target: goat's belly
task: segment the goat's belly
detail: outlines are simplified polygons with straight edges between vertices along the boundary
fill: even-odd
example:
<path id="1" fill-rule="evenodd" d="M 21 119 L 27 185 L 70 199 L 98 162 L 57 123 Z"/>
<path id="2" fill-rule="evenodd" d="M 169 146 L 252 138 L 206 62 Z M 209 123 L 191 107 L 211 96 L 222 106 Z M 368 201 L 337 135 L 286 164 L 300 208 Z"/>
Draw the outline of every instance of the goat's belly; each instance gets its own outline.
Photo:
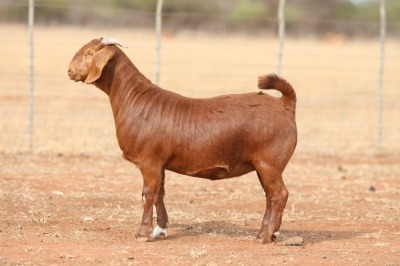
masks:
<path id="1" fill-rule="evenodd" d="M 256 169 L 249 163 L 241 163 L 233 167 L 225 165 L 217 165 L 210 167 L 203 167 L 199 169 L 194 169 L 186 170 L 182 171 L 182 169 L 167 169 L 181 174 L 197 177 L 213 180 L 217 180 L 231 178 L 240 176 L 253 171 Z"/>

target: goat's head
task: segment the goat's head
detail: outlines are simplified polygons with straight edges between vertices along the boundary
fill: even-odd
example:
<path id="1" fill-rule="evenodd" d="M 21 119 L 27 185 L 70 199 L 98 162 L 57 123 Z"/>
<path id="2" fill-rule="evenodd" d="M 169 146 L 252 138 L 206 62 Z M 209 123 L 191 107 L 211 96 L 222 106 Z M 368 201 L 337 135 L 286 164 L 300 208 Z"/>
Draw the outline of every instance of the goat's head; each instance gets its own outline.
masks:
<path id="1" fill-rule="evenodd" d="M 103 69 L 109 61 L 113 59 L 115 55 L 117 50 L 114 46 L 116 45 L 123 46 L 118 40 L 111 38 L 102 38 L 98 39 L 94 39 L 85 45 L 76 53 L 71 62 L 68 69 L 68 74 L 70 79 L 76 81 L 81 81 L 89 84 L 94 82 L 100 78 Z"/>

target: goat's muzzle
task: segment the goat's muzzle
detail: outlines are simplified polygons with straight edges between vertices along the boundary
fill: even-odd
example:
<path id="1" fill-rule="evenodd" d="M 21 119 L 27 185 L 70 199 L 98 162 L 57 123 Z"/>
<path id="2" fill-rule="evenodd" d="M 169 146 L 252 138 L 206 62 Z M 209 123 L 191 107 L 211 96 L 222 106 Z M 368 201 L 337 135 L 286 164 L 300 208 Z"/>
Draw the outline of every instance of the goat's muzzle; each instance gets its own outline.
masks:
<path id="1" fill-rule="evenodd" d="M 77 82 L 82 80 L 78 74 L 80 74 L 70 66 L 68 69 L 68 75 L 70 79 Z"/>

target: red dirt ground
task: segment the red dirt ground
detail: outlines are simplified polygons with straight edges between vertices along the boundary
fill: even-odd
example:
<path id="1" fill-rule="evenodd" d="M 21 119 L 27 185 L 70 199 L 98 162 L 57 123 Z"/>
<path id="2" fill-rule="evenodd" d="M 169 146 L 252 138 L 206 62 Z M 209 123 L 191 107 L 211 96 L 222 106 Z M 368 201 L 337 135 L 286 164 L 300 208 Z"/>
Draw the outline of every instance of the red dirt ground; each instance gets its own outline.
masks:
<path id="1" fill-rule="evenodd" d="M 142 208 L 141 197 L 142 180 L 139 171 L 132 165 L 118 157 L 18 155 L 2 154 L 0 158 L 0 265 L 56 265 L 60 264 L 87 265 L 95 264 L 116 265 L 125 264 L 176 265 L 309 265 L 322 264 L 345 265 L 400 265 L 400 157 L 392 155 L 363 156 L 342 158 L 315 154 L 296 154 L 285 171 L 285 180 L 290 194 L 277 244 L 262 245 L 254 239 L 261 224 L 265 201 L 263 192 L 254 173 L 238 178 L 215 182 L 167 173 L 166 188 L 166 205 L 170 218 L 169 239 L 145 243 L 136 242 L 134 237 L 140 221 Z M 298 236 L 304 240 L 304 246 L 286 246 L 284 240 Z"/>

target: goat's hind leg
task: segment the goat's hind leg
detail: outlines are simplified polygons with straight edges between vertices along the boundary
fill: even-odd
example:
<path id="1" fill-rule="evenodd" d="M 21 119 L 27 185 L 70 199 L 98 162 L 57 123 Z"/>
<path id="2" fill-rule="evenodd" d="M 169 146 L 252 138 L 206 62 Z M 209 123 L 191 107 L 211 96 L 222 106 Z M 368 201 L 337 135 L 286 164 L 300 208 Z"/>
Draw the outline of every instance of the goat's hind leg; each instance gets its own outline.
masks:
<path id="1" fill-rule="evenodd" d="M 268 197 L 267 191 L 264 188 L 266 200 L 266 206 L 264 216 L 262 222 L 261 228 L 257 236 L 257 239 L 264 239 L 265 236 L 267 232 L 267 228 L 269 220 L 271 210 L 271 206 L 270 201 Z M 261 184 L 263 184 L 260 174 L 257 173 L 258 177 Z"/>
<path id="2" fill-rule="evenodd" d="M 266 209 L 261 228 L 258 237 L 263 239 L 263 243 L 267 243 L 274 242 L 276 237 L 275 237 L 274 233 L 278 231 L 280 227 L 284 210 L 288 197 L 288 191 L 286 188 L 282 179 L 282 172 L 275 168 L 271 166 L 264 163 L 261 163 L 256 166 L 256 170 L 266 195 Z"/>

